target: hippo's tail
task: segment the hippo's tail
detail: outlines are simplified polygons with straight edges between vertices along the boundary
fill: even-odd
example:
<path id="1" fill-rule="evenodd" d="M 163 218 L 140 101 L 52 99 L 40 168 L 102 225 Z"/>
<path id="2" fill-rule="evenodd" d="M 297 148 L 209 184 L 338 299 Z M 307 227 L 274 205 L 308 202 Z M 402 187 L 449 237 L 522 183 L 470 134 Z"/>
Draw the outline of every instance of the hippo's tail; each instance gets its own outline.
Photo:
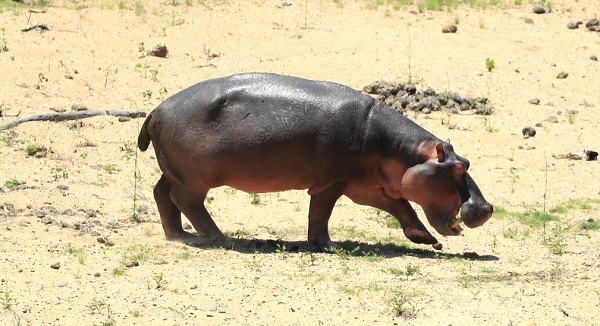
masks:
<path id="1" fill-rule="evenodd" d="M 148 126 L 153 116 L 154 111 L 151 111 L 145 120 L 142 126 L 142 128 L 138 137 L 138 147 L 139 147 L 141 151 L 146 151 L 151 141 L 150 135 L 148 130 Z"/>

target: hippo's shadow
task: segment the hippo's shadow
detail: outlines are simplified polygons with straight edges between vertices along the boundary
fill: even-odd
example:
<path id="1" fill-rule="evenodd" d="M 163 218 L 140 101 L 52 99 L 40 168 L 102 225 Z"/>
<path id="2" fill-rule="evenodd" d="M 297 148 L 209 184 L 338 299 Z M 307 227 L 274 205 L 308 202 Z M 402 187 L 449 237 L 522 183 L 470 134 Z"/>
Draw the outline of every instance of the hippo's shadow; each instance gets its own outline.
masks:
<path id="1" fill-rule="evenodd" d="M 348 240 L 336 243 L 342 248 L 328 251 L 326 251 L 332 254 L 337 254 L 341 256 L 394 258 L 395 257 L 412 256 L 421 258 L 444 259 L 450 259 L 454 258 L 477 261 L 496 261 L 500 259 L 494 255 L 480 255 L 475 252 L 465 252 L 461 254 L 444 253 L 440 251 L 429 249 L 411 248 L 409 244 L 403 243 L 384 242 L 370 243 Z M 189 243 L 187 245 L 198 248 L 222 248 L 228 250 L 233 250 L 242 253 L 310 253 L 307 241 L 290 241 L 262 239 L 229 238 L 228 244 L 212 245 Z"/>

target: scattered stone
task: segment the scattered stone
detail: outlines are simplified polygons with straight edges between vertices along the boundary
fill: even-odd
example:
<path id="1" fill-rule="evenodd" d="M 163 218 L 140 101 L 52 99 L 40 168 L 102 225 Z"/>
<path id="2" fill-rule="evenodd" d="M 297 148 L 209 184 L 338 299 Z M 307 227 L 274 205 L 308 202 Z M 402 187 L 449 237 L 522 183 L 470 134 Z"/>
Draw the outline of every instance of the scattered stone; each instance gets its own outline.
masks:
<path id="1" fill-rule="evenodd" d="M 564 71 L 561 71 L 557 76 L 556 78 L 559 79 L 566 79 L 568 77 L 568 73 Z"/>
<path id="2" fill-rule="evenodd" d="M 65 215 L 70 216 L 76 215 L 75 211 L 74 213 L 70 208 L 68 209 L 67 209 L 61 213 L 61 215 Z"/>
<path id="3" fill-rule="evenodd" d="M 58 185 L 57 186 L 58 189 L 66 191 L 69 190 L 69 187 L 65 185 L 60 184 Z"/>
<path id="4" fill-rule="evenodd" d="M 543 14 L 547 12 L 546 11 L 542 6 L 536 6 L 535 8 L 534 6 L 533 13 L 539 14 Z"/>
<path id="5" fill-rule="evenodd" d="M 534 25 L 534 23 L 533 19 L 529 18 L 525 18 L 524 21 L 525 23 Z"/>
<path id="6" fill-rule="evenodd" d="M 139 266 L 139 262 L 137 261 L 130 261 L 125 264 L 125 266 L 128 268 L 130 268 Z"/>
<path id="7" fill-rule="evenodd" d="M 537 127 L 542 127 L 543 126 L 542 123 L 539 122 L 534 125 Z"/>
<path id="8" fill-rule="evenodd" d="M 71 107 L 71 111 L 84 111 L 88 110 L 87 106 L 83 104 L 79 103 L 73 103 Z"/>
<path id="9" fill-rule="evenodd" d="M 189 288 L 192 290 L 194 290 L 198 288 L 198 286 L 196 285 L 194 285 Z"/>
<path id="10" fill-rule="evenodd" d="M 578 22 L 571 21 L 567 24 L 567 28 L 570 29 L 577 29 L 580 27 L 578 26 L 582 24 L 582 21 L 576 21 Z"/>
<path id="11" fill-rule="evenodd" d="M 540 99 L 538 98 L 532 98 L 534 99 L 530 99 L 528 102 L 531 104 L 538 105 L 540 103 Z"/>
<path id="12" fill-rule="evenodd" d="M 438 242 L 439 243 L 432 244 L 432 247 L 436 250 L 442 250 L 443 246 L 442 244 Z"/>
<path id="13" fill-rule="evenodd" d="M 60 267 L 60 262 L 57 262 L 53 264 L 50 266 L 52 269 L 54 269 L 58 270 Z"/>
<path id="14" fill-rule="evenodd" d="M 558 120 L 556 116 L 554 115 L 549 116 L 546 120 L 548 122 L 554 123 L 558 123 Z"/>
<path id="15" fill-rule="evenodd" d="M 600 21 L 598 19 L 594 18 L 588 21 L 585 26 L 589 29 L 592 30 L 592 27 L 596 26 L 600 26 Z"/>
<path id="16" fill-rule="evenodd" d="M 35 215 L 36 215 L 36 217 L 40 218 L 44 218 L 46 215 L 47 214 L 43 211 L 37 211 Z"/>
<path id="17" fill-rule="evenodd" d="M 76 230 L 81 230 L 82 226 L 81 227 L 81 223 L 74 223 L 72 226 L 73 229 Z"/>
<path id="18" fill-rule="evenodd" d="M 442 33 L 456 33 L 457 31 L 457 25 L 453 23 L 448 23 L 444 25 L 442 29 Z"/>
<path id="19" fill-rule="evenodd" d="M 70 74 L 66 74 L 64 75 L 65 79 L 73 79 L 73 78 Z"/>
<path id="20" fill-rule="evenodd" d="M 41 219 L 40 222 L 46 225 L 52 224 L 55 221 L 49 217 L 45 217 Z"/>
<path id="21" fill-rule="evenodd" d="M 226 313 L 226 311 L 222 310 L 217 311 L 222 314 Z"/>
<path id="22" fill-rule="evenodd" d="M 118 119 L 119 122 L 127 122 L 131 120 L 131 118 L 129 117 L 123 116 L 119 116 Z"/>
<path id="23" fill-rule="evenodd" d="M 536 135 L 536 131 L 534 128 L 527 126 L 522 129 L 522 133 L 525 139 L 528 139 L 529 137 L 533 137 Z"/>
<path id="24" fill-rule="evenodd" d="M 149 55 L 153 56 L 160 57 L 164 58 L 168 56 L 168 50 L 166 46 L 167 45 L 160 45 L 160 44 L 156 46 L 151 48 L 149 51 Z"/>
<path id="25" fill-rule="evenodd" d="M 70 225 L 66 222 L 62 221 L 60 221 L 61 228 L 68 228 L 69 226 Z"/>
<path id="26" fill-rule="evenodd" d="M 94 275 L 95 278 L 97 278 L 101 276 L 102 275 L 98 272 L 97 271 Z"/>
<path id="27" fill-rule="evenodd" d="M 214 317 L 215 315 L 215 314 L 211 312 L 207 312 L 206 316 L 209 317 Z"/>
<path id="28" fill-rule="evenodd" d="M 284 1 L 282 4 L 282 6 L 290 6 L 292 5 L 292 1 Z"/>
<path id="29" fill-rule="evenodd" d="M 596 55 L 592 55 L 591 54 L 590 59 L 594 61 L 598 61 L 598 57 Z"/>
<path id="30" fill-rule="evenodd" d="M 191 230 L 192 228 L 192 227 L 189 223 L 185 222 L 183 225 L 183 229 L 186 230 Z"/>
<path id="31" fill-rule="evenodd" d="M 97 214 L 96 210 L 92 209 L 89 209 L 85 211 L 86 213 L 86 217 L 89 218 L 96 217 L 96 212 Z"/>
<path id="32" fill-rule="evenodd" d="M 139 205 L 137 209 L 139 214 L 148 214 L 148 212 L 150 208 L 149 206 L 145 205 Z"/>

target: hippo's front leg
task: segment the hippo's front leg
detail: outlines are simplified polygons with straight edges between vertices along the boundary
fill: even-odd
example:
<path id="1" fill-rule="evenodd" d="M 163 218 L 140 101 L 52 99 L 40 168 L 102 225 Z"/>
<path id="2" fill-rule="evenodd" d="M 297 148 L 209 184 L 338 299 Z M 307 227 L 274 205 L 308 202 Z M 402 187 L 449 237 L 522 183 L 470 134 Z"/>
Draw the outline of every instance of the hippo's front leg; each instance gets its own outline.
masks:
<path id="1" fill-rule="evenodd" d="M 338 245 L 331 241 L 328 231 L 328 223 L 334 206 L 337 200 L 342 195 L 346 185 L 337 183 L 316 194 L 311 194 L 310 189 L 311 198 L 309 212 L 309 219 L 308 234 L 309 250 L 314 251 L 321 251 L 326 250 L 329 248 L 339 248 Z"/>
<path id="2" fill-rule="evenodd" d="M 407 200 L 402 198 L 397 200 L 388 196 L 382 188 L 376 189 L 349 189 L 344 194 L 357 204 L 366 205 L 381 209 L 393 215 L 400 223 L 403 229 L 405 236 L 414 243 L 435 244 L 439 242 L 433 237 L 418 218 L 416 213 Z"/>

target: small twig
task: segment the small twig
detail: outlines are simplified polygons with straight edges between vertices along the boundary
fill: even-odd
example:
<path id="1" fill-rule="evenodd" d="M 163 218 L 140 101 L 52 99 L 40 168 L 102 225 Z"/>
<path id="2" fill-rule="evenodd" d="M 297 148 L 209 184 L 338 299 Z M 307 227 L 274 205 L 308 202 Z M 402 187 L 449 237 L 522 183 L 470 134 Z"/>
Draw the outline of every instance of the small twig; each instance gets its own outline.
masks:
<path id="1" fill-rule="evenodd" d="M 36 24 L 38 25 L 34 25 L 27 28 L 21 29 L 22 32 L 26 32 L 30 31 L 34 29 L 40 29 L 40 31 L 48 31 L 50 30 L 47 25 L 48 24 Z"/>
<path id="2" fill-rule="evenodd" d="M 48 11 L 44 10 L 30 9 L 28 9 L 28 12 L 31 13 L 45 13 Z"/>
<path id="3" fill-rule="evenodd" d="M 17 112 L 19 113 L 3 113 L 3 115 L 8 116 L 18 117 L 20 115 L 21 111 Z"/>
<path id="4" fill-rule="evenodd" d="M 211 63 L 210 64 L 202 65 L 194 66 L 194 68 L 201 68 L 212 67 L 217 68 L 217 66 Z"/>
<path id="5" fill-rule="evenodd" d="M 77 120 L 101 115 L 122 116 L 133 118 L 146 117 L 146 113 L 142 111 L 121 111 L 99 110 L 90 110 L 86 111 L 81 111 L 58 113 L 51 113 L 32 115 L 18 119 L 3 126 L 0 126 L 0 131 L 12 128 L 24 122 L 37 121 L 54 121 Z"/>
<path id="6" fill-rule="evenodd" d="M 42 91 L 35 88 L 29 86 L 25 84 L 18 84 L 16 85 L 23 88 L 27 88 L 34 91 L 42 94 L 48 97 L 53 97 L 53 95 Z"/>

